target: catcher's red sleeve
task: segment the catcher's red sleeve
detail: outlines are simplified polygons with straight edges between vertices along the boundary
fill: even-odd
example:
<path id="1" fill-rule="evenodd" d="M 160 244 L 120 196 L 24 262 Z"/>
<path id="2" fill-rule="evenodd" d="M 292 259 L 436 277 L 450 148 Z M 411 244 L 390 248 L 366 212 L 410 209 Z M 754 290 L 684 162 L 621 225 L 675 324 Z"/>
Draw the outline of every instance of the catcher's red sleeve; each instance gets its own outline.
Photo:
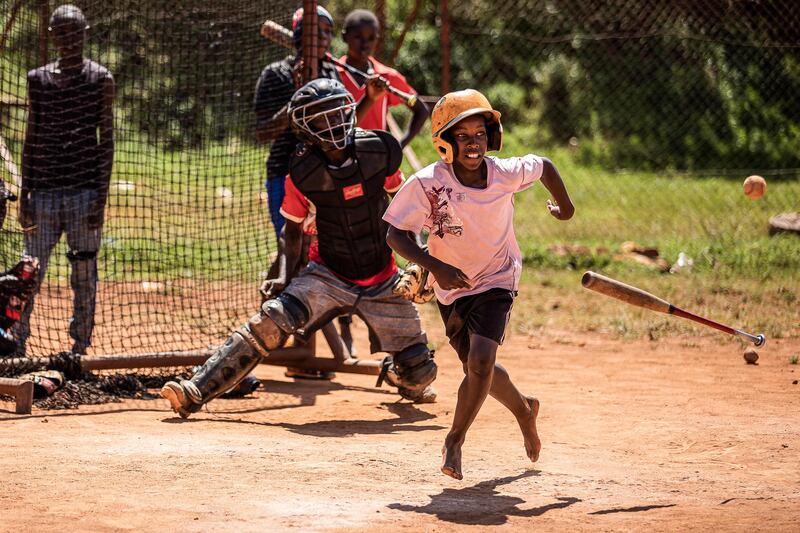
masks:
<path id="1" fill-rule="evenodd" d="M 284 217 L 297 223 L 302 223 L 305 219 L 309 212 L 309 208 L 310 202 L 296 187 L 291 179 L 291 175 L 287 175 L 285 179 L 285 194 L 281 205 L 280 212 Z"/>

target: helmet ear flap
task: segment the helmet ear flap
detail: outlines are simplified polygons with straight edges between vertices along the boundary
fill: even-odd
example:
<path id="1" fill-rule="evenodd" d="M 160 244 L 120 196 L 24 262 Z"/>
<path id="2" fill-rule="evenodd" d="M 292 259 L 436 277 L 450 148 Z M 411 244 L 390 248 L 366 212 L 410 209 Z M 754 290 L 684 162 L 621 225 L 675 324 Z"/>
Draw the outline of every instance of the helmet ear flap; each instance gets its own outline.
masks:
<path id="1" fill-rule="evenodd" d="M 454 159 L 455 153 L 454 149 L 451 143 L 448 142 L 440 136 L 438 136 L 433 139 L 433 143 L 435 148 L 437 152 L 445 163 L 452 164 Z"/>
<path id="2" fill-rule="evenodd" d="M 502 125 L 498 122 L 491 120 L 492 121 L 487 120 L 488 126 L 487 128 L 488 132 L 488 151 L 500 151 L 502 147 Z"/>

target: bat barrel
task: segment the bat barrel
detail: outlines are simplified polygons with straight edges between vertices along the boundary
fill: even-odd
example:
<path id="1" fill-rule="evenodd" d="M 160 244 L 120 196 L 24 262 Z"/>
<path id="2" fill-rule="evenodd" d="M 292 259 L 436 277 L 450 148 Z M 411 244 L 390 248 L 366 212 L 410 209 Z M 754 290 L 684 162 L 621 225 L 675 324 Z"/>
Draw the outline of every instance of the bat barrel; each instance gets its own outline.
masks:
<path id="1" fill-rule="evenodd" d="M 659 312 L 666 313 L 671 313 L 672 307 L 668 302 L 636 287 L 631 286 L 591 271 L 586 271 L 582 277 L 581 284 L 586 288 L 616 299 L 620 300 L 629 304 Z"/>

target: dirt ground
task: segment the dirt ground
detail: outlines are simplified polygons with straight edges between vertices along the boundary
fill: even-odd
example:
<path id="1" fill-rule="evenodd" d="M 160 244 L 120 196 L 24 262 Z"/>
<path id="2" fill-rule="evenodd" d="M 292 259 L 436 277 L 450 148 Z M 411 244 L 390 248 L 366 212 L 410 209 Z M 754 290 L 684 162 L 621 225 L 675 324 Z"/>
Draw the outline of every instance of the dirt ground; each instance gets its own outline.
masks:
<path id="1" fill-rule="evenodd" d="M 676 338 L 653 341 L 618 340 L 603 335 L 549 331 L 546 337 L 511 336 L 499 356 L 522 390 L 535 394 L 541 400 L 540 424 L 543 448 L 539 463 L 529 464 L 514 418 L 490 398 L 469 433 L 465 449 L 463 482 L 439 474 L 441 444 L 450 422 L 461 372 L 454 352 L 441 346 L 436 357 L 440 367 L 438 404 L 417 406 L 402 402 L 387 389 L 374 389 L 372 377 L 340 374 L 333 382 L 292 382 L 277 367 L 259 367 L 264 388 L 251 399 L 216 401 L 185 423 L 171 413 L 163 400 L 142 400 L 62 411 L 35 411 L 29 416 L 14 415 L 11 403 L 0 403 L 0 531 L 153 531 L 262 531 L 269 530 L 346 531 L 378 528 L 389 531 L 534 530 L 749 530 L 797 530 L 800 510 L 800 369 L 789 360 L 800 352 L 796 340 L 772 340 L 761 352 L 758 366 L 744 364 L 741 345 L 722 336 L 687 345 Z M 356 329 L 361 353 L 366 353 L 364 329 Z"/>

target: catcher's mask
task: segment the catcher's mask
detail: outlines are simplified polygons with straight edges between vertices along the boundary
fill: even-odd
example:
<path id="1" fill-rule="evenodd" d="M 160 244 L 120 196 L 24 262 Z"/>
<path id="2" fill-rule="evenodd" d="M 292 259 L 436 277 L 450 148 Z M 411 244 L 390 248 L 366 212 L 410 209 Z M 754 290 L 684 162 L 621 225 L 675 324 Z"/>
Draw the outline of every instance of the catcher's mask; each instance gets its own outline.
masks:
<path id="1" fill-rule="evenodd" d="M 449 164 L 453 162 L 455 155 L 455 147 L 451 141 L 446 138 L 446 132 L 463 119 L 473 115 L 482 114 L 486 119 L 488 138 L 488 150 L 493 151 L 500 150 L 502 145 L 502 125 L 500 119 L 500 112 L 493 110 L 489 101 L 482 93 L 472 89 L 467 89 L 460 91 L 448 93 L 439 100 L 433 109 L 431 117 L 432 137 L 434 146 L 442 159 Z"/>
<path id="2" fill-rule="evenodd" d="M 299 139 L 315 144 L 324 150 L 343 149 L 352 142 L 356 120 L 355 112 L 356 104 L 352 96 L 339 81 L 323 78 L 319 78 L 308 83 L 296 91 L 290 101 L 288 111 L 292 128 Z"/>

